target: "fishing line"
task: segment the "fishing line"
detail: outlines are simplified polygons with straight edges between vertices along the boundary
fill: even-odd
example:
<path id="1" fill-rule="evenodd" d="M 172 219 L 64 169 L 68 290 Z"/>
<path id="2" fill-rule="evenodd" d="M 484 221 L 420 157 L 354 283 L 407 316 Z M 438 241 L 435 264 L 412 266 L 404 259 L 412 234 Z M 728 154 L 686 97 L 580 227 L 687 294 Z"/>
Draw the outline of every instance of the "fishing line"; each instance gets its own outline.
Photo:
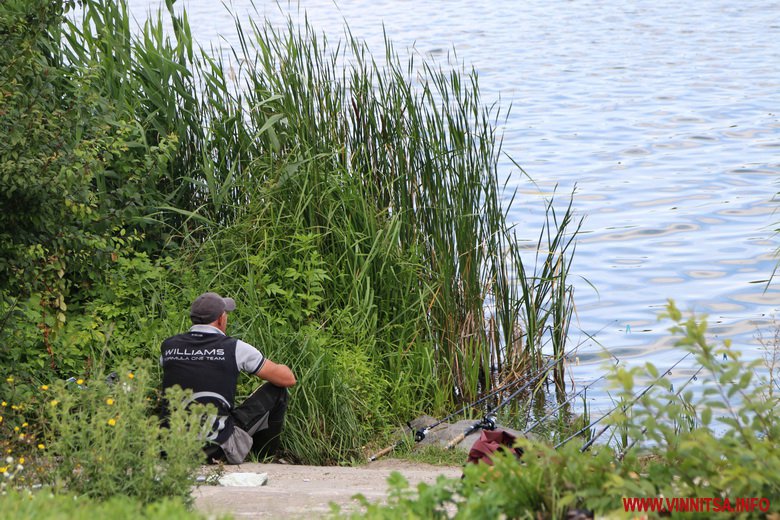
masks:
<path id="1" fill-rule="evenodd" d="M 523 434 L 526 434 L 554 415 L 558 411 L 575 398 L 580 395 L 584 392 L 589 388 L 594 385 L 598 382 L 606 377 L 606 374 L 601 376 L 587 385 L 578 392 L 567 399 L 556 407 L 543 417 L 534 422 L 531 426 L 526 428 L 523 432 Z"/>
<path id="2" fill-rule="evenodd" d="M 704 367 L 702 365 L 682 386 L 675 394 L 678 398 L 682 392 L 687 385 L 693 381 L 697 380 L 698 374 L 702 371 Z M 622 461 L 625 456 L 630 449 L 639 441 L 639 437 L 637 437 L 627 446 L 618 454 L 617 460 Z M 647 431 L 647 427 L 644 427 L 639 435 L 644 435 Z"/>
<path id="3" fill-rule="evenodd" d="M 692 354 L 689 352 L 660 375 L 638 395 L 632 399 L 629 403 L 624 405 L 618 404 L 608 412 L 588 425 L 568 437 L 553 447 L 557 449 L 591 428 L 616 411 L 617 409 L 622 407 L 624 411 L 631 407 L 658 383 L 684 360 Z M 582 453 L 589 448 L 611 425 L 607 425 L 579 449 Z"/>
<path id="4" fill-rule="evenodd" d="M 540 379 L 541 375 L 546 375 L 559 362 L 570 358 L 582 345 L 585 341 L 583 340 L 570 350 L 561 354 L 542 369 L 535 372 L 530 379 L 517 379 L 490 392 L 479 399 L 466 405 L 438 421 L 423 428 L 418 428 L 414 433 L 414 442 L 421 442 L 432 429 L 446 422 L 450 419 L 502 392 L 511 389 L 522 382 L 527 381 L 523 387 L 517 390 L 501 403 L 487 413 L 480 422 L 475 424 L 480 426 L 470 428 L 468 432 L 459 439 L 461 440 L 480 427 L 495 429 L 495 411 L 504 406 L 532 384 Z M 405 437 L 367 458 L 370 463 L 391 452 L 405 443 Z M 415 430 L 409 420 L 407 424 L 410 430 Z M 593 335 L 586 334 L 593 341 Z M 610 353 L 611 356 L 619 362 L 615 356 Z M 607 327 L 605 325 L 601 330 Z"/>
<path id="5" fill-rule="evenodd" d="M 471 426 L 465 431 L 454 438 L 445 447 L 445 449 L 450 449 L 459 443 L 469 435 L 478 429 L 494 430 L 496 426 L 496 412 L 501 408 L 510 402 L 518 395 L 537 382 L 553 368 L 557 362 L 550 362 L 545 369 L 541 371 L 524 385 L 520 388 L 511 394 L 500 403 L 486 413 L 482 419 Z"/>

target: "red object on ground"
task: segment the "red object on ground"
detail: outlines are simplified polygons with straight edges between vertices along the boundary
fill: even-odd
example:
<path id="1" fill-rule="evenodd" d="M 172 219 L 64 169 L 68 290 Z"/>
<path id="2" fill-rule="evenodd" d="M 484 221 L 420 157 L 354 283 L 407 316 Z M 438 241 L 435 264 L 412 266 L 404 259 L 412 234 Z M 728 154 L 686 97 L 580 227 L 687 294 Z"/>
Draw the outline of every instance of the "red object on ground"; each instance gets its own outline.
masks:
<path id="1" fill-rule="evenodd" d="M 482 430 L 479 439 L 474 443 L 469 452 L 468 456 L 467 463 L 475 463 L 483 462 L 489 465 L 493 465 L 492 454 L 500 450 L 507 450 L 513 452 L 518 459 L 524 454 L 522 448 L 514 448 L 513 446 L 516 439 L 515 435 L 503 430 L 498 429 L 496 430 Z"/>

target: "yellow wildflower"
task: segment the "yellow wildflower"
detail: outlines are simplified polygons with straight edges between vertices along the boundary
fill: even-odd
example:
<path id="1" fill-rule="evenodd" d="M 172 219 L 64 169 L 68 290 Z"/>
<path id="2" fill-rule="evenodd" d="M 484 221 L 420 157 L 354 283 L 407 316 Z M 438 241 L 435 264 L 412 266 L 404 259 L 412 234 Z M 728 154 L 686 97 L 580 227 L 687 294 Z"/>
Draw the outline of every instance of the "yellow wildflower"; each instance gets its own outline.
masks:
<path id="1" fill-rule="evenodd" d="M 0 474 L 4 474 L 6 473 L 8 468 L 4 466 L 5 467 L 0 467 Z"/>
<path id="2" fill-rule="evenodd" d="M 20 457 L 18 461 L 20 465 L 21 464 L 24 464 L 25 460 L 25 458 L 24 457 Z"/>
<path id="3" fill-rule="evenodd" d="M 53 407 L 60 403 L 59 402 L 59 401 L 55 399 L 50 401 L 50 405 Z"/>
<path id="4" fill-rule="evenodd" d="M 112 406 L 114 404 L 114 400 L 111 398 L 106 399 L 106 405 Z"/>
<path id="5" fill-rule="evenodd" d="M 2 423 L 3 419 L 3 418 L 4 417 L 0 416 L 0 423 Z"/>
<path id="6" fill-rule="evenodd" d="M 41 385 L 40 389 L 45 391 L 49 389 L 49 386 L 44 384 L 45 385 Z"/>
<path id="7" fill-rule="evenodd" d="M 27 421 L 26 423 L 25 421 L 22 425 L 22 427 L 27 427 L 28 425 Z"/>
<path id="8" fill-rule="evenodd" d="M 20 428 L 17 426 L 15 426 L 14 429 L 15 432 L 18 432 Z"/>
<path id="9" fill-rule="evenodd" d="M 6 407 L 7 406 L 7 402 L 3 401 L 2 400 L 2 404 L 1 402 L 0 404 L 2 407 Z"/>
<path id="10" fill-rule="evenodd" d="M 20 434 L 19 435 L 19 440 L 23 440 L 25 439 L 25 435 L 26 434 L 22 433 Z"/>
<path id="11" fill-rule="evenodd" d="M 13 383 L 14 381 L 14 380 L 13 376 L 10 376 L 5 380 L 9 383 Z"/>
<path id="12" fill-rule="evenodd" d="M 79 379 L 75 382 L 79 385 L 81 385 L 85 382 L 84 381 L 83 379 Z"/>
<path id="13" fill-rule="evenodd" d="M 108 420 L 107 423 L 110 426 L 115 426 L 116 424 L 116 420 L 113 418 L 112 418 Z"/>
<path id="14" fill-rule="evenodd" d="M 128 372 L 128 377 L 129 379 L 133 379 L 134 377 L 134 375 L 131 371 L 129 374 Z"/>
<path id="15" fill-rule="evenodd" d="M 37 445 L 37 448 L 41 450 L 45 449 L 45 445 L 41 443 Z"/>

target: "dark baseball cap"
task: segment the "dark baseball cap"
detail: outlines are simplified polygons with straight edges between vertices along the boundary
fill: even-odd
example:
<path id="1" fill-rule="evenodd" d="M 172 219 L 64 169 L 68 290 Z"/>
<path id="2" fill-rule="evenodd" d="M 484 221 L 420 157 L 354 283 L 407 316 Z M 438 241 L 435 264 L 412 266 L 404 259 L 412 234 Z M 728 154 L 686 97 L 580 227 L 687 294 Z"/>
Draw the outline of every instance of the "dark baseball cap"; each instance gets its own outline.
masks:
<path id="1" fill-rule="evenodd" d="M 222 298 L 219 294 L 212 292 L 206 292 L 197 297 L 192 304 L 190 312 L 190 317 L 193 324 L 208 324 L 214 322 L 221 316 L 223 312 L 229 312 L 235 310 L 236 306 L 235 301 L 231 298 Z"/>

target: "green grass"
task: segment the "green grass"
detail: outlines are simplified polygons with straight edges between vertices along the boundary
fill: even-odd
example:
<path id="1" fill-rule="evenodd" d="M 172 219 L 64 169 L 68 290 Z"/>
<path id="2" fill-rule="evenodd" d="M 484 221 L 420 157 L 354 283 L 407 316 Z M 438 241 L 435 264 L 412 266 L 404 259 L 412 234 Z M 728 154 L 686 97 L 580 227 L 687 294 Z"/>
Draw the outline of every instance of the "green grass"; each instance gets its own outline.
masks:
<path id="1" fill-rule="evenodd" d="M 415 463 L 428 464 L 439 466 L 461 466 L 465 465 L 467 459 L 467 455 L 463 450 L 457 449 L 446 449 L 442 446 L 432 446 L 419 446 L 413 449 L 403 449 L 395 451 L 392 457 Z"/>
<path id="2" fill-rule="evenodd" d="M 168 520 L 197 520 L 206 519 L 204 515 L 189 510 L 181 501 L 165 499 L 155 503 L 145 505 L 141 502 L 122 496 L 117 496 L 104 501 L 95 501 L 83 496 L 67 495 L 54 495 L 46 488 L 35 491 L 10 491 L 0 496 L 0 505 L 6 518 L 33 518 L 43 520 L 92 520 L 96 518 L 110 518 L 118 520 L 148 519 L 153 520 L 164 518 Z M 223 515 L 217 518 L 228 520 L 230 515 Z"/>

